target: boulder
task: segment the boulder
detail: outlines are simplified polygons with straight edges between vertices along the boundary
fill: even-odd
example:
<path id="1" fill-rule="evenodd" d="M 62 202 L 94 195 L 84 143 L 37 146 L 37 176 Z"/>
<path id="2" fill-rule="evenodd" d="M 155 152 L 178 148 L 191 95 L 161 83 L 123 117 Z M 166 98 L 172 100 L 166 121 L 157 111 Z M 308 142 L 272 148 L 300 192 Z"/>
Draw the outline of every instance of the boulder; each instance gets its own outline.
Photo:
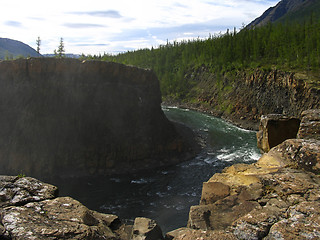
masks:
<path id="1" fill-rule="evenodd" d="M 132 231 L 132 235 L 130 239 L 135 240 L 159 240 L 163 239 L 162 231 L 158 224 L 153 220 L 147 218 L 139 217 L 135 219 Z"/>
<path id="2" fill-rule="evenodd" d="M 284 115 L 280 114 L 270 114 L 265 116 L 261 116 L 260 124 L 259 126 L 259 130 L 257 134 L 257 140 L 258 148 L 263 152 L 268 152 L 272 148 L 283 142 L 283 141 L 287 139 L 296 138 L 299 128 L 300 124 L 300 120 L 298 118 L 288 117 Z"/>
<path id="3" fill-rule="evenodd" d="M 214 240 L 237 240 L 237 239 L 232 233 L 220 230 L 213 231 L 207 230 L 199 230 L 187 228 L 180 228 L 178 229 L 170 232 L 166 234 L 165 240 L 203 240 L 207 239 Z"/>
<path id="4" fill-rule="evenodd" d="M 269 151 L 273 153 L 271 154 L 277 155 L 284 161 L 285 161 L 292 167 L 301 169 L 318 174 L 320 173 L 320 140 L 311 139 L 307 140 L 303 139 L 289 139 Z"/>
<path id="5" fill-rule="evenodd" d="M 250 201 L 244 201 L 239 199 L 236 195 L 232 195 L 216 202 L 213 204 L 194 206 L 193 205 L 190 209 L 188 223 L 188 227 L 193 229 L 214 230 L 222 230 L 226 228 L 231 225 L 233 221 L 246 214 L 252 210 L 261 206 L 258 203 Z"/>
<path id="6" fill-rule="evenodd" d="M 0 207 L 11 206 L 17 206 L 22 205 L 26 203 L 32 202 L 36 202 L 57 197 L 58 193 L 58 187 L 45 183 L 33 178 L 29 177 L 7 176 L 0 176 Z"/>
<path id="7" fill-rule="evenodd" d="M 320 109 L 313 109 L 309 110 L 303 111 L 301 115 L 302 119 L 300 125 L 300 127 L 298 133 L 297 138 L 304 139 L 315 139 L 320 140 Z"/>
<path id="8" fill-rule="evenodd" d="M 205 205 L 216 202 L 217 200 L 222 199 L 229 195 L 230 193 L 230 187 L 222 183 L 218 182 L 204 182 L 203 185 L 201 199 L 200 203 L 201 205 Z"/>
<path id="9" fill-rule="evenodd" d="M 93 212 L 88 209 L 79 202 L 69 197 L 61 197 L 51 200 L 46 200 L 39 202 L 32 202 L 28 203 L 23 206 L 13 206 L 7 207 L 1 210 L 1 222 L 6 230 L 7 235 L 14 239 L 116 239 L 116 236 L 109 227 L 105 225 L 102 219 L 93 214 Z"/>

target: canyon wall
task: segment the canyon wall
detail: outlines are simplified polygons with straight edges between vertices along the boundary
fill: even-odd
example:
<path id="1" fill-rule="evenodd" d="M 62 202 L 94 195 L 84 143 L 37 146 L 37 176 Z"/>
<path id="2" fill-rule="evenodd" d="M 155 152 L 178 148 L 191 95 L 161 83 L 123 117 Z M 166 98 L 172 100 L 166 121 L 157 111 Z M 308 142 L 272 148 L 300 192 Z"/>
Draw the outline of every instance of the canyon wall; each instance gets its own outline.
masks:
<path id="1" fill-rule="evenodd" d="M 95 61 L 81 61 L 73 59 L 34 58 L 0 62 L 0 174 L 17 174 L 21 173 L 31 176 L 42 177 L 58 175 L 83 175 L 120 173 L 176 163 L 182 152 L 186 151 L 187 146 L 179 136 L 174 125 L 168 121 L 161 109 L 161 98 L 158 79 L 152 71 L 127 66 L 119 64 Z"/>
<path id="2" fill-rule="evenodd" d="M 298 118 L 304 110 L 320 108 L 320 88 L 316 77 L 306 73 L 285 72 L 274 69 L 264 69 L 246 70 L 238 71 L 236 70 L 219 74 L 214 73 L 205 67 L 200 67 L 197 71 L 193 70 L 186 74 L 185 77 L 191 80 L 195 85 L 181 105 L 190 108 L 200 109 L 225 118 L 240 126 L 257 130 L 261 115 L 274 114 L 284 114 L 290 117 Z"/>

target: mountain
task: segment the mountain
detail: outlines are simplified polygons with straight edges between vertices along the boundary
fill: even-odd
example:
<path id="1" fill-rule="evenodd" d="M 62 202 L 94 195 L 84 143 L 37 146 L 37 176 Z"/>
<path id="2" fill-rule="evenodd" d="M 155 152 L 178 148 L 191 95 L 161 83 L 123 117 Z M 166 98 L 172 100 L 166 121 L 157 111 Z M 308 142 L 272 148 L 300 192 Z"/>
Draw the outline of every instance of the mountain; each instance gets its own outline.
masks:
<path id="1" fill-rule="evenodd" d="M 300 22 L 306 19 L 311 17 L 311 15 L 316 16 L 318 19 L 320 15 L 320 0 L 281 0 L 277 5 L 268 9 L 259 17 L 250 23 L 247 27 L 251 28 L 253 27 L 266 25 L 267 23 L 272 22 L 296 21 Z"/>
<path id="2" fill-rule="evenodd" d="M 0 59 L 4 59 L 7 58 L 11 59 L 16 58 L 20 56 L 27 57 L 38 57 L 39 55 L 36 50 L 32 48 L 28 45 L 19 41 L 14 40 L 6 38 L 0 38 Z"/>

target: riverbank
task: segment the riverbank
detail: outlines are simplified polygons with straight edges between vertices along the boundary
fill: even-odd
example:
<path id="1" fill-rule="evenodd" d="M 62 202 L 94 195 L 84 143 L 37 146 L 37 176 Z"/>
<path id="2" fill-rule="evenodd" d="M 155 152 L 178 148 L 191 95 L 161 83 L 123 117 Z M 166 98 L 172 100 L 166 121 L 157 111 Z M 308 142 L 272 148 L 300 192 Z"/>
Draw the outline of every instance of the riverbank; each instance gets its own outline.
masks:
<path id="1" fill-rule="evenodd" d="M 258 131 L 259 127 L 259 121 L 242 118 L 237 118 L 230 115 L 227 115 L 220 111 L 218 111 L 211 107 L 200 103 L 193 103 L 177 101 L 169 98 L 167 98 L 162 102 L 162 106 L 167 107 L 174 107 L 196 111 L 210 115 L 215 117 L 220 118 L 232 124 L 241 128 L 249 130 Z"/>
<path id="2" fill-rule="evenodd" d="M 315 76 L 311 76 L 305 72 L 297 72 L 280 70 L 275 68 L 265 68 L 247 69 L 228 71 L 221 73 L 213 71 L 203 65 L 202 67 L 195 69 L 190 69 L 184 76 L 184 81 L 192 83 L 190 88 L 186 92 L 178 94 L 162 96 L 163 105 L 174 106 L 191 109 L 204 112 L 223 119 L 243 128 L 248 129 L 257 130 L 261 116 L 271 114 L 283 114 L 290 117 L 294 117 L 298 118 L 304 110 L 316 108 L 320 108 L 320 89 Z"/>

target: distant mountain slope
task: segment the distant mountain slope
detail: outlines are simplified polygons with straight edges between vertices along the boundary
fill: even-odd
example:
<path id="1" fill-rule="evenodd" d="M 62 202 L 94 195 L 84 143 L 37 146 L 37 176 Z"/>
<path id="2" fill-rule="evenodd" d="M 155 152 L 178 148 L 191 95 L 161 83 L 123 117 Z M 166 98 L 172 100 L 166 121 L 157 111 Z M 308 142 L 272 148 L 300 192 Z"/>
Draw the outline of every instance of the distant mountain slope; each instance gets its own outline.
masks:
<path id="1" fill-rule="evenodd" d="M 281 0 L 277 5 L 266 10 L 263 14 L 248 25 L 249 28 L 257 26 L 261 26 L 265 25 L 270 22 L 287 21 L 285 20 L 294 21 L 303 21 L 306 17 L 310 17 L 312 13 L 318 17 L 320 13 L 320 0 Z"/>
<path id="2" fill-rule="evenodd" d="M 19 56 L 29 57 L 35 57 L 39 56 L 39 55 L 36 50 L 32 48 L 28 45 L 19 41 L 14 40 L 6 38 L 0 38 L 0 59 L 10 58 L 15 58 Z"/>

